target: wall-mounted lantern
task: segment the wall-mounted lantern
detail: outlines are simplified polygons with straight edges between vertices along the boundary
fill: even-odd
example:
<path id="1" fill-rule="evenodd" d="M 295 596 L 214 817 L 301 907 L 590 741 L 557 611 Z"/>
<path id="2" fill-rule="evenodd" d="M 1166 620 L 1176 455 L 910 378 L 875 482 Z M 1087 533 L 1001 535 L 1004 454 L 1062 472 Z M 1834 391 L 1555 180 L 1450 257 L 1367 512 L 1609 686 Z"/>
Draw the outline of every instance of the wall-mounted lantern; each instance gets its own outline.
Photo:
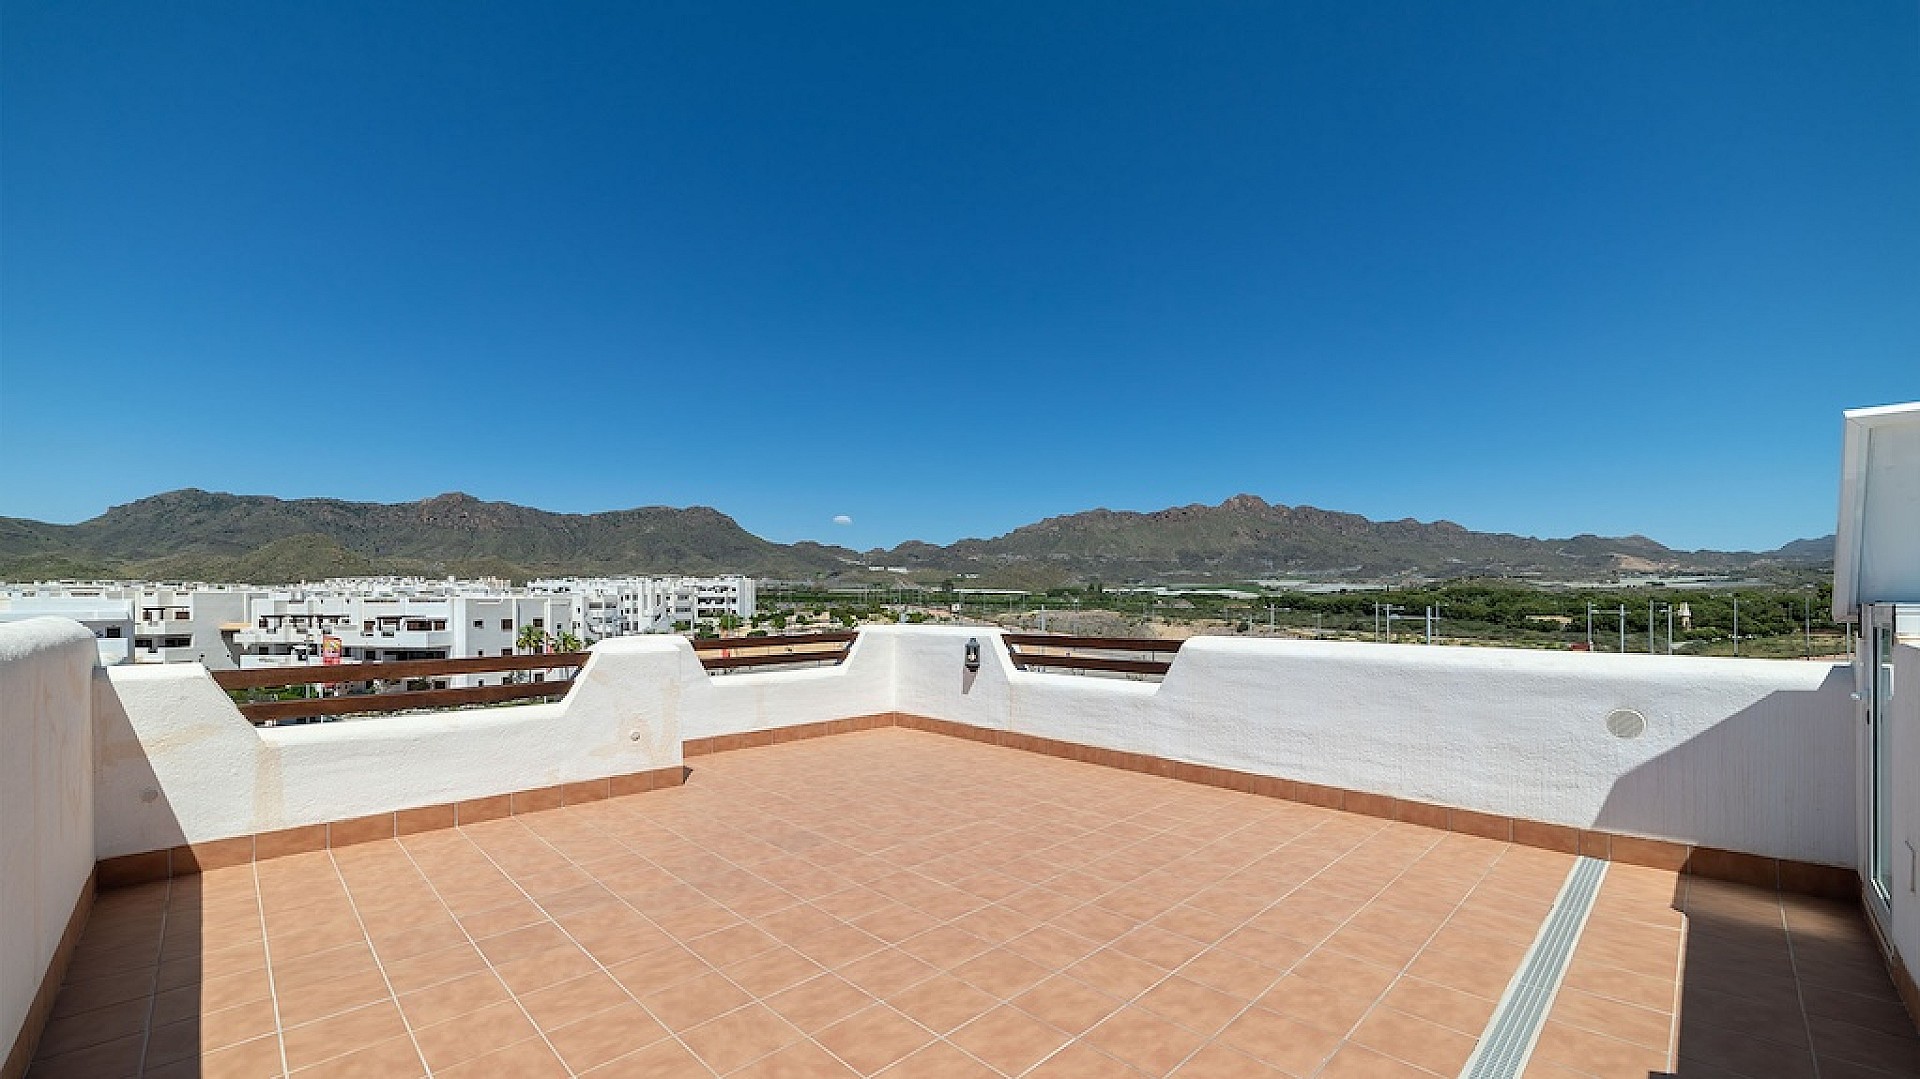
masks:
<path id="1" fill-rule="evenodd" d="M 981 661 L 980 646 L 977 638 L 969 638 L 966 644 L 964 657 L 965 669 L 969 672 L 976 672 L 980 669 Z"/>

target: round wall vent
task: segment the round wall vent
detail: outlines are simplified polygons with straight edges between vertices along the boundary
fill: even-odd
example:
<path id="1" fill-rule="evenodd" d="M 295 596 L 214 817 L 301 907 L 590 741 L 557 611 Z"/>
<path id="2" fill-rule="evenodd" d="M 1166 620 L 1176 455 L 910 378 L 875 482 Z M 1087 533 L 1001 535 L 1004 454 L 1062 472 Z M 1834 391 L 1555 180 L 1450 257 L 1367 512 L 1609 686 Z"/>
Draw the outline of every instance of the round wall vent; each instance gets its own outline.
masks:
<path id="1" fill-rule="evenodd" d="M 1647 726 L 1645 717 L 1639 712 L 1632 709 L 1623 708 L 1614 710 L 1607 715 L 1605 722 L 1609 733 L 1618 738 L 1625 739 L 1637 738 L 1645 732 Z"/>

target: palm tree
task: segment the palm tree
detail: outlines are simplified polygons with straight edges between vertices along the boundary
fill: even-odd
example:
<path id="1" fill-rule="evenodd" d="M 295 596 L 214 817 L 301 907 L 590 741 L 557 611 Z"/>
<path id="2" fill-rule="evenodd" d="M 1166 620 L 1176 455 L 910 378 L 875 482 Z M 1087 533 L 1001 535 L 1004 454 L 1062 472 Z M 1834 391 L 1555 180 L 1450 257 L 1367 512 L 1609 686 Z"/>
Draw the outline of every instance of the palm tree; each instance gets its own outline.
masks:
<path id="1" fill-rule="evenodd" d="M 548 637 L 546 632 L 543 628 L 531 625 L 521 627 L 516 640 L 516 647 L 529 653 L 538 653 L 547 642 Z"/>
<path id="2" fill-rule="evenodd" d="M 569 631 L 560 631 L 556 638 L 556 650 L 563 653 L 571 653 L 580 651 L 583 646 L 581 639 Z"/>

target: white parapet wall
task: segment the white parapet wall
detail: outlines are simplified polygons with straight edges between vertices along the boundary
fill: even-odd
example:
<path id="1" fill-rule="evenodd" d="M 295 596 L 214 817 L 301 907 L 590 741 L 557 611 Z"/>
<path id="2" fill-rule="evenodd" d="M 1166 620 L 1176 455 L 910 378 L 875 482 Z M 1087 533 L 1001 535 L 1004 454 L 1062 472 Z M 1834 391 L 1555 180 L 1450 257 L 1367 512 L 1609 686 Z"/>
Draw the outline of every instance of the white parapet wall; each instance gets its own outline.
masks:
<path id="1" fill-rule="evenodd" d="M 99 672 L 94 687 L 95 756 L 93 794 L 97 856 L 102 858 L 607 777 L 677 766 L 681 763 L 683 697 L 706 677 L 686 640 L 675 637 L 627 637 L 600 642 L 562 702 L 380 717 L 365 720 L 256 729 L 198 664 L 115 667 Z"/>
<path id="2" fill-rule="evenodd" d="M 0 1056 L 4 1056 L 19 1036 L 93 869 L 95 859 L 88 679 L 99 658 L 92 634 L 78 623 L 63 618 L 41 618 L 0 625 Z"/>
<path id="3" fill-rule="evenodd" d="M 1189 640 L 1163 683 L 1014 670 L 996 630 L 902 626 L 866 628 L 842 665 L 804 670 L 707 675 L 685 639 L 641 636 L 603 642 L 563 703 L 258 730 L 246 723 L 208 676 L 194 666 L 111 669 L 96 676 L 98 856 L 104 857 L 680 764 L 681 741 L 896 712 L 1507 816 L 1833 865 L 1855 863 L 1853 710 L 1847 669 L 1826 664 L 1227 638 Z M 1637 712 L 1645 730 L 1623 738 L 1607 722 L 1617 710 Z M 982 642 L 983 668 L 963 670 L 967 639 Z"/>
<path id="4" fill-rule="evenodd" d="M 895 635 L 870 629 L 861 632 L 842 664 L 793 670 L 739 671 L 707 676 L 695 659 L 682 689 L 684 704 L 681 732 L 686 740 L 775 729 L 892 712 L 895 698 L 894 655 Z"/>
<path id="5" fill-rule="evenodd" d="M 937 719 L 1507 816 L 1832 865 L 1853 865 L 1855 769 L 1851 675 L 1847 667 L 1816 663 L 1207 637 L 1187 641 L 1163 683 L 1016 670 L 994 630 L 942 628 L 869 630 L 895 638 L 896 710 Z M 1621 738 L 1608 727 L 1609 715 L 1627 709 L 1645 719 L 1642 733 Z M 963 670 L 964 644 L 979 638 L 984 661 L 977 675 Z"/>

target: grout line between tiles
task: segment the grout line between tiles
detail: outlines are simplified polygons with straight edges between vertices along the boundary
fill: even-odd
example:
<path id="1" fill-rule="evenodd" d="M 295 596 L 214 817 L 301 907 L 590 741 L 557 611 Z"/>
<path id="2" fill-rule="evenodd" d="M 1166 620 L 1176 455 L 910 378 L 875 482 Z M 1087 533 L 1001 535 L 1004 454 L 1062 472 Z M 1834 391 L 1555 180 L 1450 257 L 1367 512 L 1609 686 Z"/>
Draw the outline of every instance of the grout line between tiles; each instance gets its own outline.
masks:
<path id="1" fill-rule="evenodd" d="M 641 1001 L 617 978 L 613 978 L 611 972 L 599 958 L 583 947 L 581 947 L 571 933 L 562 926 L 546 912 L 546 908 L 535 899 L 528 893 L 521 889 L 523 894 L 546 916 L 548 920 L 553 922 L 567 938 L 569 941 L 574 943 L 576 947 L 580 947 L 582 952 L 588 955 L 589 959 L 593 961 L 598 969 L 614 981 L 616 985 L 620 985 L 623 992 L 624 992 L 652 1018 L 662 1026 L 692 1057 L 711 1072 L 713 1070 L 710 1065 L 693 1050 L 680 1035 L 680 1032 L 675 1030 L 656 1015 Z M 701 962 L 710 968 L 714 974 L 720 977 L 749 998 L 748 1003 L 729 1009 L 702 1022 L 711 1022 L 720 1018 L 733 1014 L 746 1008 L 761 1003 L 763 998 L 759 995 L 748 990 L 737 982 L 719 967 L 707 962 L 702 957 Z M 582 872 L 602 888 L 606 886 L 600 882 L 598 877 L 571 856 L 529 826 L 524 822 L 520 822 L 520 826 L 532 837 L 546 846 L 567 862 L 572 867 Z M 615 897 L 620 903 L 640 916 L 646 919 L 649 924 L 664 934 L 678 946 L 685 948 L 685 943 L 678 937 L 667 931 L 656 922 L 644 911 L 635 906 L 623 896 L 613 892 L 611 889 L 607 889 L 609 893 Z M 681 883 L 699 892 L 698 887 L 680 877 L 671 870 L 649 859 L 643 854 L 628 847 L 618 836 L 613 836 L 609 833 L 605 833 L 604 829 L 600 829 L 589 821 L 589 825 L 595 827 L 595 830 L 608 835 L 614 842 L 619 843 L 629 851 L 633 856 L 641 858 L 675 879 L 681 881 Z M 841 1063 L 847 1065 L 850 1069 L 853 1067 L 814 1038 L 811 1032 L 802 1030 L 803 1039 L 812 1043 Z M 747 918 L 736 911 L 717 900 L 707 897 L 710 901 L 714 902 L 723 907 L 738 917 L 742 917 L 743 921 L 750 923 L 754 920 Z M 731 866 L 744 872 L 751 872 L 720 855 L 714 854 L 712 856 L 727 862 Z M 822 975 L 816 975 L 799 984 L 805 984 L 818 978 L 824 975 L 831 975 L 835 972 L 822 967 Z M 862 989 L 861 992 L 865 994 L 872 1002 L 884 1004 L 884 1001 L 876 997 Z M 491 854 L 487 852 L 469 837 L 469 842 L 473 842 L 476 848 L 481 850 L 482 854 L 488 857 L 489 861 L 493 862 Z M 797 1025 L 790 1022 L 776 1012 L 775 1015 L 782 1021 L 798 1030 L 800 1029 Z M 766 1058 L 764 1056 L 748 1062 L 740 1066 L 743 1068 L 749 1066 L 761 1059 Z M 495 866 L 504 874 L 507 872 L 495 862 Z M 772 1051 L 778 1052 L 786 1048 L 786 1045 Z M 645 1051 L 645 1046 L 641 1049 L 632 1051 L 636 1053 Z M 803 903 L 806 902 L 795 897 L 796 903 Z M 705 891 L 699 894 L 706 896 Z M 517 879 L 514 884 L 518 887 Z M 855 986 L 856 990 L 861 987 Z M 866 1010 L 863 1007 L 860 1011 Z M 510 878 L 512 874 L 507 874 Z M 781 946 L 785 946 L 784 941 Z M 702 937 L 707 934 L 701 934 Z M 709 850 L 707 853 L 712 854 Z M 842 922 L 843 925 L 848 923 Z M 793 893 L 785 893 L 790 895 Z M 777 888 L 777 885 L 772 885 Z M 857 1071 L 858 1069 L 851 1069 Z"/>
<path id="2" fill-rule="evenodd" d="M 1294 843 L 1317 831 L 1330 820 L 1337 819 L 1335 815 L 1351 818 L 1357 821 L 1364 821 L 1373 826 L 1373 830 L 1366 835 L 1358 838 L 1345 850 L 1341 852 L 1338 856 L 1333 858 L 1328 861 L 1317 870 L 1288 889 L 1284 893 L 1270 901 L 1258 911 L 1251 915 L 1246 919 L 1236 924 L 1235 928 L 1242 928 L 1251 923 L 1253 919 L 1258 917 L 1276 904 L 1291 896 L 1295 892 L 1323 874 L 1357 850 L 1366 844 L 1370 840 L 1391 830 L 1397 822 L 1381 820 L 1363 815 L 1359 814 L 1351 814 L 1322 807 L 1302 807 L 1319 815 L 1320 819 L 1316 821 L 1312 826 L 1298 833 L 1282 843 L 1272 848 L 1266 853 L 1269 855 Z M 1205 954 L 1209 951 L 1211 946 L 1201 948 L 1200 952 L 1174 970 L 1167 972 L 1164 976 L 1140 991 L 1130 998 L 1128 998 L 1121 1003 L 1123 1007 L 1134 1005 L 1143 997 L 1161 984 L 1178 975 L 1179 971 L 1183 969 L 1194 960 Z M 1023 1072 L 1030 1071 L 1043 1065 L 1054 1056 L 1066 1049 L 1068 1045 L 1081 1044 L 1094 1051 L 1099 1052 L 1103 1055 L 1111 1055 L 1106 1053 L 1097 1046 L 1082 1042 L 1079 1037 L 1075 1037 L 1042 1058 Z M 930 1034 L 932 1034 L 936 1041 L 945 1043 L 973 1059 L 979 1059 L 963 1047 L 954 1042 L 946 1035 L 941 1034 L 926 1027 L 916 1021 L 916 1025 L 920 1026 Z M 1206 850 L 1229 837 L 1226 835 L 1216 837 L 1211 841 L 1202 844 L 1178 858 L 1166 864 L 1170 865 L 1186 858 L 1189 858 L 1200 852 Z M 1170 834 L 1174 834 L 1173 829 L 1162 827 L 1160 830 L 1152 832 L 1147 836 L 1143 836 L 1126 846 L 1144 844 L 1147 840 Z M 751 874 L 752 870 L 735 862 L 723 855 L 718 854 L 703 846 L 702 850 L 711 855 L 744 872 Z M 899 866 L 896 871 L 901 872 L 912 873 L 933 884 L 945 887 L 952 887 L 949 885 L 945 885 L 941 882 L 918 873 L 916 869 L 912 866 Z M 1420 857 L 1424 857 L 1446 840 L 1446 835 L 1444 833 L 1435 837 L 1435 838 L 1422 853 Z M 1026 882 L 1028 887 L 1043 887 L 1046 881 L 1056 879 L 1061 876 L 1065 875 L 1067 871 L 1064 871 L 1042 879 L 1038 881 Z M 1082 958 L 1089 958 L 1102 952 L 1112 950 L 1122 955 L 1128 954 L 1112 948 L 1111 942 L 1099 946 L 1095 951 L 1088 956 Z M 1500 856 L 1496 856 L 1496 858 L 1489 862 L 1486 868 L 1482 870 L 1480 879 L 1484 879 L 1485 874 L 1491 871 L 1493 865 L 1497 864 Z M 1077 906 L 1068 910 L 1078 909 L 1082 907 L 1094 905 L 1097 901 L 1098 897 L 1080 902 L 1081 903 Z M 1117 818 L 1121 821 L 1132 822 L 1133 818 L 1144 814 L 1147 810 L 1143 810 L 1124 818 Z M 1056 766 L 1071 768 L 1072 766 L 1081 762 L 1063 761 L 1056 762 Z M 1215 1039 L 1211 1036 L 1204 1039 L 1200 1048 L 1204 1048 Z M 1054 970 L 1052 973 L 1061 975 L 1071 978 L 1074 977 L 1063 970 Z M 943 925 L 950 925 L 957 919 L 945 919 L 939 921 L 938 924 Z M 1375 897 L 1376 898 L 1385 891 L 1387 886 L 1383 885 L 1380 889 L 1376 890 Z M 1503 845 L 1502 855 L 1504 855 L 1505 851 L 1512 848 L 1513 844 L 1507 843 Z M 1124 852 L 1128 847 L 1122 846 L 1112 853 L 1116 855 Z M 1236 1019 L 1239 1014 L 1244 1014 L 1246 1010 L 1250 1009 L 1253 1005 L 1250 1001 L 1246 1008 L 1243 1008 L 1240 1013 L 1236 1013 Z M 1106 894 L 1110 894 L 1125 885 L 1119 885 L 1113 888 L 1109 888 Z M 1292 968 L 1292 966 L 1298 966 L 1298 962 L 1289 967 L 1287 971 L 1282 971 L 1280 977 L 1284 977 Z M 1251 864 L 1259 859 L 1251 859 L 1241 866 L 1242 869 Z M 1173 906 L 1180 906 L 1185 905 L 1185 899 L 1174 902 Z M 1419 861 L 1418 857 L 1409 863 L 1407 869 Z M 982 747 L 989 751 L 996 748 L 1006 748 L 1004 747 Z M 996 906 L 997 904 L 992 902 L 988 902 L 983 906 Z M 698 891 L 697 885 L 682 881 L 691 887 L 695 887 Z M 1407 870 L 1403 869 L 1400 874 L 1396 874 L 1395 880 Z M 1151 919 L 1138 923 L 1144 925 L 1151 921 Z M 660 867 L 671 875 L 672 870 L 665 870 L 665 867 Z M 995 947 L 1003 947 L 1005 944 L 996 944 Z M 1357 915 L 1357 910 L 1355 915 L 1350 915 L 1348 920 Z M 1445 927 L 1445 921 L 1443 920 L 1441 928 Z M 1163 869 L 1167 866 L 1163 865 L 1157 868 Z M 1456 904 L 1455 911 L 1457 912 L 1459 904 Z M 1460 903 L 1466 902 L 1464 896 Z M 1415 825 L 1410 825 L 1407 827 L 1420 827 Z M 851 924 L 845 922 L 842 918 L 842 924 Z M 1470 888 L 1467 894 L 1471 894 L 1472 889 Z M 1088 765 L 1085 767 L 1096 767 L 1098 766 Z M 1450 912 L 1448 920 L 1453 916 Z M 912 1021 L 912 1017 L 908 1016 L 908 1020 Z M 1270 989 L 1273 983 L 1270 983 L 1268 987 Z M 881 1004 L 886 1002 L 884 1000 L 880 1000 Z M 564 851 L 560 853 L 565 857 Z M 679 875 L 673 874 L 677 879 Z M 1160 777 L 1147 777 L 1150 778 L 1162 778 Z M 1011 1004 L 1011 1000 L 1005 1003 Z M 980 1063 L 986 1064 L 985 1060 Z M 1248 797 L 1255 797 L 1249 794 Z M 1476 880 L 1476 887 L 1479 881 Z M 801 899 L 800 902 L 807 902 Z M 1276 978 L 1275 983 L 1280 979 Z M 695 841 L 695 845 L 700 845 Z M 1437 934 L 1438 929 L 1434 930 Z M 1195 1052 L 1200 1051 L 1196 1048 Z M 1019 1010 L 1016 1004 L 1016 1010 Z M 1307 954 L 1311 955 L 1312 951 Z M 1307 957 L 1303 956 L 1302 960 Z M 1344 920 L 1341 924 L 1345 924 Z M 1410 964 L 1412 960 L 1408 960 Z M 965 1024 L 961 1026 L 964 1028 Z"/>
<path id="3" fill-rule="evenodd" d="M 147 1055 L 151 1040 L 159 994 L 159 972 L 165 961 L 166 933 L 172 910 L 174 884 L 170 876 L 166 883 L 165 899 L 162 904 L 162 909 L 158 940 L 155 947 L 155 960 L 153 974 L 149 987 L 149 1003 L 147 1017 L 142 1030 L 140 1051 L 136 1074 L 144 1074 L 147 1066 Z"/>
<path id="4" fill-rule="evenodd" d="M 334 849 L 329 846 L 327 850 L 328 860 L 340 885 L 378 971 L 407 1033 L 424 1073 L 430 1076 L 432 1071 L 417 1040 L 413 1024 L 399 1004 L 399 995 L 388 976 L 385 964 L 361 914 L 351 888 L 334 854 Z"/>
<path id="5" fill-rule="evenodd" d="M 567 1072 L 570 1077 L 576 1074 L 574 1070 L 552 1043 L 547 1033 L 526 1009 L 517 992 L 500 977 L 492 961 L 478 945 L 478 942 L 454 913 L 452 907 L 447 903 L 425 867 L 421 866 L 405 843 L 396 838 L 395 842 L 425 882 L 437 901 L 447 910 L 448 916 L 452 918 L 469 945 L 479 954 L 486 970 L 491 973 L 506 991 L 522 1014 L 534 1028 L 538 1037 L 542 1040 Z M 502 873 L 512 885 L 524 895 L 528 895 L 513 878 L 495 865 L 495 870 Z M 464 835 L 464 830 L 457 826 L 449 831 L 461 834 L 463 839 L 472 846 L 472 838 Z M 426 1061 L 422 1052 L 423 1063 L 427 1065 L 429 1077 L 432 1073 L 432 1067 L 431 1062 Z M 401 1012 L 403 1020 L 405 1022 L 405 1014 L 404 1009 L 399 1007 L 396 995 L 396 1009 Z M 485 851 L 479 852 L 485 857 Z M 487 860 L 492 863 L 490 856 Z M 418 1048 L 417 1038 L 415 1047 Z M 448 1021 L 456 1017 L 449 1017 Z M 509 1048 L 503 1045 L 502 1049 Z M 531 896 L 526 897 L 531 901 Z M 460 1063 L 468 1063 L 464 1061 Z"/>
<path id="6" fill-rule="evenodd" d="M 1807 1011 L 1804 989 L 1800 978 L 1797 953 L 1794 942 L 1794 935 L 1783 904 L 1777 891 L 1772 894 L 1773 904 L 1785 936 L 1789 966 L 1792 973 L 1796 1001 L 1807 1040 L 1808 1054 L 1813 1070 L 1814 1079 L 1819 1079 L 1821 1072 L 1821 1060 L 1811 1027 L 1811 1021 Z"/>
<path id="7" fill-rule="evenodd" d="M 249 864 L 249 871 L 253 880 L 253 892 L 260 917 L 262 940 L 262 951 L 268 979 L 269 998 L 272 1002 L 275 1020 L 275 1038 L 281 1061 L 281 1071 L 283 1075 L 291 1075 L 291 1070 L 286 1054 L 284 1031 L 285 1027 L 281 1013 L 273 967 L 271 945 L 257 861 Z"/>
<path id="8" fill-rule="evenodd" d="M 1669 1036 L 1666 1065 L 1669 1071 L 1677 1070 L 1686 971 L 1692 932 L 1691 898 L 1692 882 L 1688 875 L 1681 873 L 1675 885 L 1681 889 L 1680 909 L 1682 914 L 1671 1007 L 1669 1014 Z"/>

